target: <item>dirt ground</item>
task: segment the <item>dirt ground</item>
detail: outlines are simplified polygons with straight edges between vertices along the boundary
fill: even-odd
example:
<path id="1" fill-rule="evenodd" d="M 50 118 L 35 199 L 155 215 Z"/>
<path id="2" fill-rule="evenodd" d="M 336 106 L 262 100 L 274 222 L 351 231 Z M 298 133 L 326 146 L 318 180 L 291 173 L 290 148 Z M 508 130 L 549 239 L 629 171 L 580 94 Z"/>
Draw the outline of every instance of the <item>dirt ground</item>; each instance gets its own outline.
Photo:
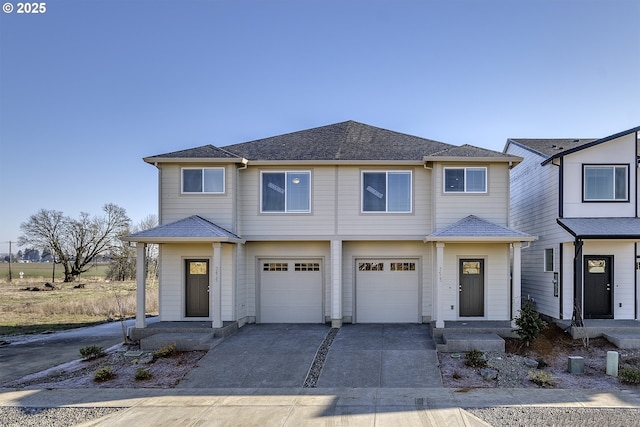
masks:
<path id="1" fill-rule="evenodd" d="M 203 351 L 193 351 L 191 352 L 177 352 L 173 356 L 160 358 L 154 361 L 149 361 L 149 357 L 127 357 L 120 353 L 112 352 L 103 357 L 87 361 L 78 360 L 47 371 L 29 376 L 3 385 L 8 388 L 173 388 L 198 362 L 207 353 Z M 108 366 L 116 376 L 106 381 L 95 381 L 94 377 L 97 370 Z M 145 369 L 151 374 L 149 379 L 136 380 L 136 373 L 140 369 Z M 122 350 L 138 350 L 135 346 L 127 347 L 123 345 Z"/>
<path id="2" fill-rule="evenodd" d="M 498 371 L 498 380 L 484 380 L 478 369 L 465 366 L 465 353 L 438 353 L 444 386 L 462 390 L 474 388 L 501 387 L 540 387 L 529 380 L 529 372 L 537 368 L 527 367 L 523 362 L 525 357 L 545 366 L 541 370 L 551 375 L 556 388 L 577 389 L 627 389 L 640 391 L 639 385 L 622 385 L 617 378 L 606 375 L 606 354 L 611 350 L 619 352 L 620 367 L 632 367 L 640 369 L 640 350 L 628 350 L 618 349 L 603 338 L 590 339 L 588 347 L 583 346 L 583 340 L 574 340 L 553 323 L 544 332 L 529 348 L 523 347 L 518 339 L 506 339 L 506 353 L 489 353 L 485 355 L 489 365 Z M 150 364 L 142 358 L 138 359 L 124 356 L 115 352 L 91 361 L 77 361 L 6 384 L 5 387 L 25 388 L 173 388 L 199 361 L 206 352 L 179 352 L 171 357 L 158 359 Z M 581 375 L 567 373 L 568 356 L 584 356 L 585 373 Z M 95 382 L 94 377 L 96 370 L 109 365 L 115 374 L 115 378 L 102 382 Z M 135 380 L 135 373 L 140 368 L 148 369 L 152 377 L 145 380 Z"/>
<path id="3" fill-rule="evenodd" d="M 640 369 L 640 350 L 631 350 L 619 349 L 602 337 L 589 339 L 587 348 L 581 339 L 575 340 L 555 324 L 550 324 L 541 336 L 527 348 L 523 346 L 519 339 L 505 339 L 505 354 L 491 353 L 485 355 L 489 366 L 499 371 L 497 380 L 485 380 L 480 373 L 480 369 L 465 366 L 465 354 L 447 353 L 439 353 L 439 357 L 444 386 L 456 388 L 476 388 L 499 387 L 506 382 L 515 387 L 541 387 L 529 380 L 529 372 L 537 370 L 524 364 L 524 357 L 538 362 L 541 371 L 550 374 L 555 388 L 572 389 L 621 389 L 640 390 L 639 386 L 622 384 L 616 377 L 606 375 L 606 363 L 607 351 L 617 351 L 619 355 L 619 368 L 628 367 Z M 584 374 L 572 374 L 568 372 L 568 356 L 583 356 L 585 368 Z M 504 381 L 501 376 L 510 377 Z"/>

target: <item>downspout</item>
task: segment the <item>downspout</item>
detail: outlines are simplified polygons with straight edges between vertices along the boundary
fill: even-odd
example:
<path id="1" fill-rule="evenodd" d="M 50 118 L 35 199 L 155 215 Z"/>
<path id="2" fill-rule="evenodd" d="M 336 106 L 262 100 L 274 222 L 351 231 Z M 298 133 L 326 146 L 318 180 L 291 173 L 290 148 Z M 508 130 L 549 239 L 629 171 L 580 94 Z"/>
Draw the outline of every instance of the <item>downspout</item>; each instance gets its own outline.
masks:
<path id="1" fill-rule="evenodd" d="M 582 261 L 582 253 L 583 241 L 577 237 L 574 244 L 575 251 L 574 260 L 574 305 L 572 321 L 572 326 L 582 327 L 583 323 L 582 321 L 584 317 L 582 299 L 583 301 L 582 282 L 582 272 L 583 268 Z"/>

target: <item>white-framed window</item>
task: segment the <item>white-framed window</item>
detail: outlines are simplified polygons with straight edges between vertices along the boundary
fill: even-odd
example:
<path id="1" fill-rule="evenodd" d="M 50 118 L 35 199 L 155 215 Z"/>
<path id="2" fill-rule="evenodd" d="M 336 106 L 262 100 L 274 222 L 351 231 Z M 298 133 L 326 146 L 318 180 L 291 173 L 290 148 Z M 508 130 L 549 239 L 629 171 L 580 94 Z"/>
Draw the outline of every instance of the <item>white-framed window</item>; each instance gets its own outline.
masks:
<path id="1" fill-rule="evenodd" d="M 444 193 L 487 193 L 487 167 L 444 167 Z"/>
<path id="2" fill-rule="evenodd" d="M 182 168 L 181 172 L 182 178 L 182 193 L 191 194 L 196 193 L 219 194 L 223 194 L 225 191 L 225 170 L 223 167 L 209 168 Z"/>
<path id="3" fill-rule="evenodd" d="M 362 187 L 361 196 L 361 212 L 367 212 L 408 213 L 412 212 L 412 171 L 362 171 L 361 176 Z"/>
<path id="4" fill-rule="evenodd" d="M 554 252 L 553 248 L 546 248 L 544 251 L 544 272 L 553 272 L 555 271 L 554 260 Z"/>
<path id="5" fill-rule="evenodd" d="M 277 172 L 263 171 L 261 174 L 261 213 L 309 213 L 311 210 L 311 171 L 281 171 Z"/>
<path id="6" fill-rule="evenodd" d="M 583 180 L 584 184 L 583 201 L 628 201 L 628 165 L 583 165 Z"/>

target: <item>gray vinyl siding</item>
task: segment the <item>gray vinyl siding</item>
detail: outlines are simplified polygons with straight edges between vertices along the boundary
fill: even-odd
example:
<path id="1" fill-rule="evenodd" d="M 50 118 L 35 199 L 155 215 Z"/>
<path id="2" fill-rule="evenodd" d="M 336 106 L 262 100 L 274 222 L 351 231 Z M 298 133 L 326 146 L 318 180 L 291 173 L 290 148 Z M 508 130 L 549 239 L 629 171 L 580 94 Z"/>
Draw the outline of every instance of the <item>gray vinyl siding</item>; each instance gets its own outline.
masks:
<path id="1" fill-rule="evenodd" d="M 199 215 L 230 231 L 234 231 L 234 207 L 233 203 L 235 176 L 235 166 L 225 166 L 225 194 L 181 194 L 181 165 L 173 164 L 162 164 L 160 177 L 160 220 L 162 225 L 194 215 Z M 188 167 L 210 167 L 211 165 L 188 164 Z"/>
<path id="2" fill-rule="evenodd" d="M 433 190 L 435 194 L 434 202 L 435 230 L 444 228 L 467 216 L 472 214 L 502 226 L 509 226 L 509 177 L 508 164 L 504 163 L 481 164 L 457 163 L 434 164 L 433 171 Z M 487 167 L 487 193 L 445 193 L 443 189 L 444 167 Z"/>
<path id="3" fill-rule="evenodd" d="M 556 272 L 560 272 L 560 243 L 572 240 L 567 232 L 557 225 L 559 196 L 558 188 L 559 168 L 551 164 L 541 165 L 544 158 L 512 144 L 508 147 L 508 153 L 525 158 L 522 162 L 510 171 L 511 188 L 511 227 L 538 237 L 538 239 L 522 249 L 521 290 L 522 299 L 533 299 L 538 311 L 554 318 L 559 318 L 560 310 L 560 296 L 554 297 L 553 272 L 544 272 L 544 261 L 545 249 L 554 249 L 554 267 Z M 565 250 L 563 257 L 573 259 L 573 244 L 569 253 Z M 566 303 L 567 296 L 565 291 L 564 299 Z M 565 286 L 571 286 L 564 281 Z"/>
<path id="4" fill-rule="evenodd" d="M 334 234 L 335 209 L 335 168 L 318 166 L 310 167 L 292 167 L 285 166 L 276 168 L 267 168 L 253 167 L 240 171 L 238 203 L 239 215 L 239 234 L 248 239 L 257 238 L 279 237 L 320 236 L 330 236 Z M 311 171 L 311 213 L 260 213 L 261 198 L 260 193 L 260 171 L 293 171 L 291 170 Z"/>
<path id="5" fill-rule="evenodd" d="M 431 172 L 424 168 L 413 168 L 389 166 L 385 168 L 375 167 L 339 167 L 337 177 L 337 234 L 341 236 L 360 237 L 367 239 L 390 237 L 420 239 L 429 233 L 431 221 L 431 209 L 430 205 L 431 193 L 430 188 Z M 396 171 L 412 171 L 413 189 L 412 213 L 378 213 L 362 212 L 361 200 L 362 196 L 362 186 L 361 179 L 363 171 L 378 171 L 382 172 L 391 170 Z"/>

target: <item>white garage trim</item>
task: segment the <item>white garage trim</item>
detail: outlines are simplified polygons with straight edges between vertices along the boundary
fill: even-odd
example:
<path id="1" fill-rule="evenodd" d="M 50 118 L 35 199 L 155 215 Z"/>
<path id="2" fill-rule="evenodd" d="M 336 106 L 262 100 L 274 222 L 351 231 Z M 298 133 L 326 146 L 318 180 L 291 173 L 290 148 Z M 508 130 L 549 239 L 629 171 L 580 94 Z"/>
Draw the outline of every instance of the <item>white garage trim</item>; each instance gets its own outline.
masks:
<path id="1" fill-rule="evenodd" d="M 355 305 L 354 310 L 356 323 L 421 323 L 420 310 L 421 306 L 420 279 L 420 258 L 370 258 L 355 258 Z"/>
<path id="2" fill-rule="evenodd" d="M 324 316 L 323 297 L 324 293 L 323 284 L 323 264 L 321 258 L 259 258 L 257 264 L 259 281 L 258 292 L 259 310 L 257 314 L 259 323 L 324 323 Z"/>

